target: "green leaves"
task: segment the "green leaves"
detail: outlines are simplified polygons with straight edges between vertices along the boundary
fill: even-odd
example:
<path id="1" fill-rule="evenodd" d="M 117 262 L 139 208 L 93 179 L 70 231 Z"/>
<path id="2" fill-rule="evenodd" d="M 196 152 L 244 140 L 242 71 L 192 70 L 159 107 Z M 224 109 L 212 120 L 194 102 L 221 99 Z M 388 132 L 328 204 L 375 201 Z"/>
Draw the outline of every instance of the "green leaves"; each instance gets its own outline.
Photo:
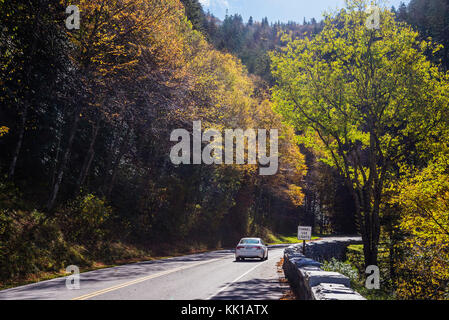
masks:
<path id="1" fill-rule="evenodd" d="M 447 88 L 447 81 L 441 81 L 444 76 L 426 60 L 424 52 L 433 48 L 432 43 L 417 40 L 417 33 L 406 26 L 397 24 L 389 11 L 383 10 L 381 15 L 382 25 L 379 31 L 368 30 L 363 24 L 366 14 L 357 10 L 358 5 L 327 18 L 323 31 L 313 39 L 292 39 L 280 53 L 272 53 L 273 73 L 278 83 L 273 92 L 276 108 L 285 118 L 307 134 L 312 132 L 306 128 L 313 128 L 327 148 L 340 156 L 348 155 L 355 150 L 362 150 L 370 148 L 370 134 L 374 135 L 376 139 L 374 147 L 379 154 L 393 155 L 400 147 L 400 137 L 413 133 L 422 134 L 430 121 L 439 122 L 438 109 L 447 111 L 448 99 L 442 92 L 443 88 Z"/>
<path id="2" fill-rule="evenodd" d="M 447 115 L 449 108 L 449 77 L 427 60 L 426 54 L 437 48 L 429 41 L 421 41 L 418 34 L 407 25 L 396 22 L 392 13 L 385 9 L 381 10 L 380 30 L 365 28 L 367 2 L 363 0 L 347 1 L 347 9 L 326 17 L 323 31 L 312 39 L 290 39 L 286 47 L 271 54 L 273 75 L 278 81 L 272 92 L 276 110 L 302 134 L 302 142 L 314 149 L 323 162 L 336 167 L 352 189 L 361 231 L 367 248 L 366 264 L 375 262 L 380 231 L 379 215 L 380 205 L 384 199 L 384 183 L 396 175 L 395 168 L 403 163 L 413 163 L 429 160 L 428 150 L 438 150 L 439 137 L 447 131 Z M 285 34 L 282 39 L 289 39 Z"/>

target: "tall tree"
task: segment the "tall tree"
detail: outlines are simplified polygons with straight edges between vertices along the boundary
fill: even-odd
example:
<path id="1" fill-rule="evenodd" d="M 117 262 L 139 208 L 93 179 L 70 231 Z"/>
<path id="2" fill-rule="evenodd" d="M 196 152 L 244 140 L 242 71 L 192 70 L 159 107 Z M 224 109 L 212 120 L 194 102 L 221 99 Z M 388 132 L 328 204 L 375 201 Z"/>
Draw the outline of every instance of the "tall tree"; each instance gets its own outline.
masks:
<path id="1" fill-rule="evenodd" d="M 12 153 L 8 173 L 10 180 L 14 177 L 30 120 L 35 114 L 40 112 L 42 105 L 48 102 L 50 96 L 55 93 L 50 91 L 55 88 L 58 73 L 64 64 L 63 60 L 68 57 L 62 52 L 63 48 L 62 34 L 60 29 L 55 22 L 60 16 L 57 10 L 64 10 L 52 0 L 35 0 L 26 2 L 4 1 L 0 2 L 0 56 L 2 87 L 0 91 L 0 100 L 7 113 L 17 114 L 19 119 L 11 128 L 12 137 L 16 140 Z M 13 105 L 17 110 L 10 110 Z"/>
<path id="2" fill-rule="evenodd" d="M 444 46 L 439 52 L 429 52 L 429 58 L 438 63 L 441 61 L 445 69 L 449 71 L 449 2 L 445 0 L 411 0 L 406 9 L 401 6 L 398 14 L 398 18 L 409 23 L 410 24 L 419 31 L 422 38 L 427 38 L 431 36 L 432 40 Z"/>
<path id="3" fill-rule="evenodd" d="M 203 32 L 205 31 L 206 21 L 206 16 L 203 10 L 201 3 L 197 0 L 181 0 L 181 3 L 184 5 L 185 9 L 185 14 L 189 20 L 192 24 L 194 30 L 197 30 Z"/>
<path id="4" fill-rule="evenodd" d="M 78 181 L 82 182 L 89 171 L 93 150 L 93 146 L 98 135 L 97 128 L 101 121 L 102 114 L 107 115 L 110 110 L 101 102 L 113 100 L 105 97 L 109 95 L 120 94 L 122 88 L 110 89 L 117 85 L 129 85 L 132 81 L 133 74 L 140 67 L 147 66 L 147 70 L 159 70 L 161 66 L 169 68 L 176 64 L 174 57 L 180 56 L 181 44 L 179 31 L 182 14 L 182 6 L 178 1 L 168 0 L 136 1 L 132 0 L 122 1 L 81 1 L 79 5 L 84 17 L 79 31 L 68 33 L 74 48 L 71 58 L 76 61 L 82 86 L 73 109 L 71 127 L 66 145 L 47 204 L 47 209 L 52 209 L 54 205 L 59 192 L 62 180 L 68 165 L 80 122 L 83 114 L 93 114 L 101 118 L 93 120 L 92 136 L 86 159 L 80 174 Z M 126 116 L 133 115 L 125 107 L 133 105 L 125 100 L 120 102 L 124 121 L 131 121 L 136 118 Z M 111 188 L 114 182 L 114 172 L 109 182 Z M 155 73 L 149 72 L 145 77 L 150 78 Z M 167 24 L 164 29 L 162 21 Z M 121 95 L 129 100 L 129 96 Z M 121 150 L 126 150 L 124 146 Z"/>
<path id="5" fill-rule="evenodd" d="M 322 160 L 338 169 L 352 193 L 355 202 L 356 214 L 364 244 L 365 265 L 377 265 L 378 248 L 380 233 L 380 205 L 384 199 L 384 186 L 392 170 L 414 150 L 436 137 L 441 123 L 448 111 L 448 75 L 442 73 L 426 59 L 425 51 L 434 49 L 431 43 L 419 40 L 418 34 L 409 27 L 395 22 L 393 15 L 389 10 L 382 10 L 380 29 L 368 28 L 366 23 L 369 17 L 366 11 L 368 4 L 361 0 L 348 1 L 347 9 L 335 15 L 326 15 L 324 30 L 313 39 L 294 40 L 285 35 L 289 43 L 280 53 L 272 55 L 273 71 L 278 83 L 273 92 L 278 111 L 303 134 L 303 140 L 306 145 L 320 151 Z"/>

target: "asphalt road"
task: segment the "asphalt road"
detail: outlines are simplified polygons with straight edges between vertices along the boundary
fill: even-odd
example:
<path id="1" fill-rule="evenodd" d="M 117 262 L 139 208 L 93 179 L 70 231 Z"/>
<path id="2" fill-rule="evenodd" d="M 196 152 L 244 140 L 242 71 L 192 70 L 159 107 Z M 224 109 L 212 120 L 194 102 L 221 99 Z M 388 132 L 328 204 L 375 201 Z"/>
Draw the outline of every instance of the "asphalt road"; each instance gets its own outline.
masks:
<path id="1" fill-rule="evenodd" d="M 280 261 L 283 254 L 283 247 L 269 248 L 269 257 L 268 261 L 250 260 L 236 263 L 233 251 L 225 250 L 166 259 L 137 263 L 93 271 L 80 274 L 80 288 L 76 290 L 69 290 L 66 286 L 66 278 L 59 278 L 28 285 L 0 291 L 0 300 L 8 299 L 19 300 L 86 300 L 90 299 L 109 300 L 205 300 L 209 299 L 244 300 L 279 300 L 283 295 L 283 287 L 279 284 L 276 264 Z"/>

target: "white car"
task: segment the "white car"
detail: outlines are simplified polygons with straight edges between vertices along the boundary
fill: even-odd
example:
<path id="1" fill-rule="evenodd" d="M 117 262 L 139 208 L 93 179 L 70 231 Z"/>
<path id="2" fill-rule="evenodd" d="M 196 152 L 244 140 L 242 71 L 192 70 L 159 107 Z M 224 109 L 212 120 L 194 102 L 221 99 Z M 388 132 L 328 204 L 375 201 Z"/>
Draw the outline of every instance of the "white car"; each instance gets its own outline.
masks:
<path id="1" fill-rule="evenodd" d="M 259 238 L 242 238 L 236 248 L 235 253 L 235 257 L 236 261 L 240 261 L 246 258 L 258 258 L 261 260 L 268 260 L 268 248 L 263 241 Z"/>

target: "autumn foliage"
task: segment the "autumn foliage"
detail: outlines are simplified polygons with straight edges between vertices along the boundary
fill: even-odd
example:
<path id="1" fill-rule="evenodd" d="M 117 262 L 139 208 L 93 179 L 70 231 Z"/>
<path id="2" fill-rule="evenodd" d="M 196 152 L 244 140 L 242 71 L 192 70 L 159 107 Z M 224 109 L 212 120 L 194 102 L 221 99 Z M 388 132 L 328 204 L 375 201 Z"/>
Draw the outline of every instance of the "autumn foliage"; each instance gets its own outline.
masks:
<path id="1" fill-rule="evenodd" d="M 77 256 L 83 264 L 123 256 L 122 252 L 115 254 L 118 243 L 125 243 L 155 254 L 166 254 L 178 250 L 232 246 L 244 235 L 259 235 L 268 239 L 273 232 L 284 232 L 289 219 L 297 220 L 296 210 L 303 202 L 301 183 L 306 171 L 305 160 L 296 143 L 293 130 L 273 111 L 268 92 L 257 84 L 262 80 L 250 74 L 240 60 L 229 54 L 216 50 L 185 16 L 185 6 L 178 0 L 82 0 L 77 2 L 34 0 L 26 4 L 10 1 L 0 2 L 1 28 L 1 123 L 11 129 L 1 126 L 1 171 L 5 176 L 4 191 L 21 199 L 17 202 L 2 199 L 0 216 L 3 225 L 0 246 L 11 248 L 1 258 L 1 280 L 25 276 L 33 271 L 55 271 L 65 260 Z M 274 177 L 260 177 L 256 165 L 176 166 L 170 162 L 170 131 L 180 128 L 190 129 L 194 120 L 201 120 L 206 128 L 227 129 L 279 129 L 280 171 Z M 68 4 L 78 5 L 81 15 L 80 30 L 65 29 L 65 9 Z M 53 231 L 48 234 L 48 242 L 57 244 L 58 248 L 47 245 L 39 228 L 43 222 Z M 26 251 L 17 240 L 21 237 L 29 237 L 31 245 Z M 71 244 L 76 252 L 61 254 Z M 34 264 L 35 268 L 23 268 L 27 264 Z M 37 209 L 27 218 L 26 212 Z M 52 262 L 47 265 L 38 258 Z M 32 229 L 22 228 L 29 223 Z"/>

